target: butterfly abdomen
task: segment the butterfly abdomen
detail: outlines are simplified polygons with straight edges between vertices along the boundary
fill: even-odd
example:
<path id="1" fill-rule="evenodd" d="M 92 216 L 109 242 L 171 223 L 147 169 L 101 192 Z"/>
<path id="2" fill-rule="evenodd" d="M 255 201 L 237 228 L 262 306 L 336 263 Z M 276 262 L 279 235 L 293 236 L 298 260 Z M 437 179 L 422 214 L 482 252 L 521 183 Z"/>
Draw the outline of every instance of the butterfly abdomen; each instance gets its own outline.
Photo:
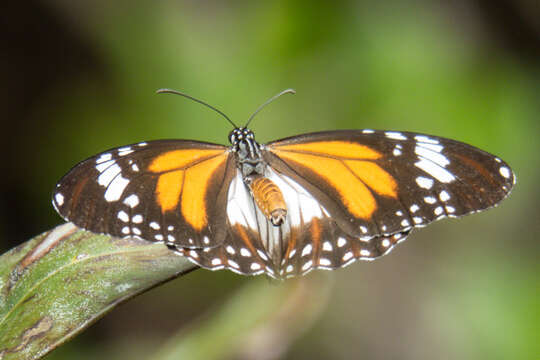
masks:
<path id="1" fill-rule="evenodd" d="M 277 185 L 268 178 L 261 176 L 252 177 L 249 187 L 257 205 L 266 217 L 271 221 L 274 226 L 279 226 L 284 222 L 287 212 L 287 208 L 281 191 Z"/>

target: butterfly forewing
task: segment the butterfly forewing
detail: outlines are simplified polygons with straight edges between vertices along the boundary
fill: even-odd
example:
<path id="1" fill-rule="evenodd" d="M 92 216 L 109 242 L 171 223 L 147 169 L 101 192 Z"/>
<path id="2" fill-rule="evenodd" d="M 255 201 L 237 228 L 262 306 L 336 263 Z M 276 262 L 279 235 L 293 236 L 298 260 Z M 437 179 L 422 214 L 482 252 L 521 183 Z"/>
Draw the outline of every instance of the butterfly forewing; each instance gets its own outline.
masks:
<path id="1" fill-rule="evenodd" d="M 53 196 L 53 203 L 58 212 L 66 219 L 81 227 L 97 233 L 104 233 L 119 237 L 136 236 L 147 240 L 178 244 L 185 247 L 207 247 L 222 243 L 227 233 L 225 212 L 228 186 L 236 167 L 226 147 L 207 143 L 178 140 L 161 140 L 136 144 L 110 150 L 79 163 L 58 183 Z"/>
<path id="2" fill-rule="evenodd" d="M 372 237 L 406 231 L 415 226 L 424 226 L 434 220 L 447 216 L 459 216 L 494 206 L 508 194 L 514 184 L 514 176 L 508 165 L 498 158 L 472 146 L 448 139 L 414 133 L 365 130 L 361 131 L 336 131 L 308 134 L 276 141 L 268 144 L 263 156 L 271 166 L 304 186 L 325 208 L 344 231 L 353 236 L 366 239 Z"/>

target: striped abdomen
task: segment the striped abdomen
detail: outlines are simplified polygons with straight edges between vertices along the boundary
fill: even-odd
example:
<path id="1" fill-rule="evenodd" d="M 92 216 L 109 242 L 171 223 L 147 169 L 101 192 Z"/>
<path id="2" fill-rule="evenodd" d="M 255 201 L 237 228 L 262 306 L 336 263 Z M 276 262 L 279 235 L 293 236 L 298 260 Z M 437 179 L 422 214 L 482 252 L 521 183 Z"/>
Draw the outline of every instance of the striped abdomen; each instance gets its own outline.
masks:
<path id="1" fill-rule="evenodd" d="M 250 181 L 249 186 L 252 194 L 258 207 L 263 213 L 272 223 L 275 226 L 279 226 L 284 222 L 287 212 L 286 205 L 281 191 L 277 185 L 268 178 L 261 176 L 256 176 Z"/>

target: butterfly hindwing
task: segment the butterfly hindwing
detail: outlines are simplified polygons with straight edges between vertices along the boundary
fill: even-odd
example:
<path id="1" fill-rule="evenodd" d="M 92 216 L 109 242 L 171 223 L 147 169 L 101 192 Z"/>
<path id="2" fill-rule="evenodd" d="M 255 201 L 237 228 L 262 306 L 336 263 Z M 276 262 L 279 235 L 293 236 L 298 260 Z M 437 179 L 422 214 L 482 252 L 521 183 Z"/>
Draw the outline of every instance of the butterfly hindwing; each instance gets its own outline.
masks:
<path id="1" fill-rule="evenodd" d="M 104 233 L 119 237 L 136 236 L 147 240 L 178 244 L 187 247 L 209 247 L 222 242 L 226 235 L 226 218 L 225 214 L 228 184 L 235 172 L 236 166 L 226 147 L 207 143 L 179 140 L 160 140 L 131 145 L 110 150 L 79 163 L 58 183 L 53 196 L 53 203 L 58 212 L 66 219 L 85 229 L 98 233 Z"/>
<path id="2" fill-rule="evenodd" d="M 292 178 L 303 186 L 320 202 L 344 231 L 353 236 L 367 238 L 406 231 L 415 226 L 424 226 L 434 220 L 447 216 L 459 216 L 494 206 L 508 194 L 514 184 L 514 176 L 509 166 L 497 157 L 466 144 L 443 138 L 413 133 L 365 130 L 349 130 L 324 132 L 302 135 L 272 142 L 266 145 L 263 156 L 270 166 Z"/>

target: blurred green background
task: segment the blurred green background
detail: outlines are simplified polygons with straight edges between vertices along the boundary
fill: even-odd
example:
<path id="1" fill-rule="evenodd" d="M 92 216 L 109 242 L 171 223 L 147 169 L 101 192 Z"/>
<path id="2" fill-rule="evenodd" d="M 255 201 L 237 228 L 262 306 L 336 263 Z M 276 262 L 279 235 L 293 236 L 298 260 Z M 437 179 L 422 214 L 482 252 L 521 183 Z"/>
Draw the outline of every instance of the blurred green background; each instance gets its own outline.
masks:
<path id="1" fill-rule="evenodd" d="M 181 97 L 153 94 L 157 88 L 171 87 L 208 101 L 241 125 L 258 105 L 282 89 L 293 87 L 298 95 L 283 97 L 260 113 L 251 126 L 260 142 L 311 131 L 353 128 L 373 128 L 424 132 L 467 142 L 502 157 L 513 167 L 519 181 L 513 193 L 499 208 L 459 220 L 446 220 L 414 233 L 390 255 L 372 263 L 357 263 L 338 271 L 308 276 L 322 282 L 321 289 L 312 285 L 288 311 L 313 309 L 309 316 L 291 316 L 288 321 L 261 321 L 258 338 L 241 326 L 243 313 L 269 304 L 257 302 L 245 305 L 228 319 L 226 330 L 204 331 L 204 324 L 211 324 L 223 303 L 242 296 L 246 286 L 275 289 L 288 285 L 221 272 L 200 270 L 151 291 L 119 307 L 72 342 L 52 353 L 48 359 L 152 359 L 174 335 L 167 347 L 191 337 L 211 348 L 234 332 L 240 340 L 216 358 L 252 359 L 540 359 L 539 167 L 540 103 L 540 7 L 536 1 L 487 0 L 435 1 L 227 1 L 32 1 L 7 3 L 2 14 L 1 99 L 3 139 L 0 216 L 0 235 L 4 251 L 62 222 L 49 203 L 54 183 L 78 161 L 108 148 L 150 139 L 181 138 L 226 143 L 230 125 L 215 113 Z"/>

